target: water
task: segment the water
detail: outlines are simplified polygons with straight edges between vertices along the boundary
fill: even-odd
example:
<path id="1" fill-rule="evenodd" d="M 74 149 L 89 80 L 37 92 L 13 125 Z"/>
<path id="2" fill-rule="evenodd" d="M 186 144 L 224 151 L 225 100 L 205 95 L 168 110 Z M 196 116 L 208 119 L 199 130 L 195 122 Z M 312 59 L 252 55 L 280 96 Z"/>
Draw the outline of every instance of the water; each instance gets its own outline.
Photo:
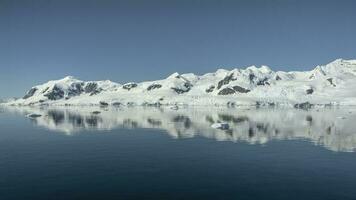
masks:
<path id="1" fill-rule="evenodd" d="M 25 199 L 66 199 L 257 199 L 356 199 L 356 122 L 356 110 L 350 108 L 340 109 L 328 109 L 307 111 L 290 109 L 201 109 L 137 108 L 114 109 L 94 108 L 4 108 L 0 109 L 0 200 Z M 230 126 L 229 130 L 219 130 L 211 128 L 211 123 L 228 122 Z M 40 114 L 37 118 L 27 118 L 26 114 Z"/>

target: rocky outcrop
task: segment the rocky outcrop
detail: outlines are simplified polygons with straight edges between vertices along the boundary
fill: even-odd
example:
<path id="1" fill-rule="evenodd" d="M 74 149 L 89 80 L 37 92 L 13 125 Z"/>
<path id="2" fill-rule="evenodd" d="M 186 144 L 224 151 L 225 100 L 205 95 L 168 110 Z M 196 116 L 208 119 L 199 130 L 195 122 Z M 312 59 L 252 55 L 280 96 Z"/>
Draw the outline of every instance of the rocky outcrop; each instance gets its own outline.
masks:
<path id="1" fill-rule="evenodd" d="M 247 93 L 251 91 L 249 90 L 239 86 L 234 86 L 231 88 L 225 88 L 219 91 L 218 94 L 219 95 L 226 95 L 235 94 L 236 92 L 241 93 Z"/>
<path id="2" fill-rule="evenodd" d="M 133 83 L 127 83 L 122 86 L 124 90 L 125 89 L 128 90 L 128 91 L 138 86 L 138 84 L 136 83 L 131 82 Z"/>
<path id="3" fill-rule="evenodd" d="M 233 86 L 233 88 L 236 92 L 243 93 L 247 93 L 251 91 L 248 89 L 242 88 L 244 87 L 237 86 Z"/>
<path id="4" fill-rule="evenodd" d="M 255 78 L 257 77 L 252 73 L 250 74 L 249 75 L 249 79 L 250 83 L 253 83 Z"/>
<path id="5" fill-rule="evenodd" d="M 269 81 L 268 83 L 268 78 L 263 78 L 262 80 L 258 80 L 256 84 L 259 86 L 270 85 Z"/>
<path id="6" fill-rule="evenodd" d="M 112 106 L 118 107 L 122 105 L 123 104 L 119 102 L 115 102 L 111 104 L 113 105 Z"/>
<path id="7" fill-rule="evenodd" d="M 46 87 L 41 93 L 43 94 L 47 92 L 49 89 L 49 87 Z"/>
<path id="8" fill-rule="evenodd" d="M 90 82 L 86 84 L 84 88 L 84 92 L 87 93 L 91 94 L 89 95 L 92 96 L 98 94 L 102 91 L 102 89 L 98 87 L 98 84 L 94 82 Z"/>
<path id="9" fill-rule="evenodd" d="M 215 88 L 215 86 L 213 85 L 211 86 L 205 90 L 207 94 L 208 93 L 211 93 Z"/>
<path id="10" fill-rule="evenodd" d="M 334 87 L 336 87 L 336 86 L 333 82 L 333 78 L 327 78 L 329 79 L 325 79 Z"/>
<path id="11" fill-rule="evenodd" d="M 152 90 L 161 88 L 163 86 L 160 84 L 155 83 L 151 84 L 151 85 L 147 87 L 147 91 L 151 91 Z"/>
<path id="12" fill-rule="evenodd" d="M 62 89 L 55 85 L 52 89 L 52 90 L 43 96 L 47 97 L 50 100 L 58 100 L 63 98 L 64 96 L 64 91 Z"/>
<path id="13" fill-rule="evenodd" d="M 36 88 L 31 88 L 23 98 L 23 99 L 27 99 L 31 97 L 35 94 L 38 89 Z"/>
<path id="14" fill-rule="evenodd" d="M 73 83 L 69 89 L 68 92 L 68 97 L 76 96 L 82 94 L 83 90 L 84 91 L 83 87 L 84 83 Z"/>
<path id="15" fill-rule="evenodd" d="M 228 84 L 232 81 L 234 81 L 237 79 L 233 77 L 235 76 L 234 75 L 232 72 L 231 74 L 227 76 L 222 80 L 218 82 L 217 90 L 218 89 L 220 89 L 223 85 L 227 85 Z"/>
<path id="16" fill-rule="evenodd" d="M 229 88 L 225 88 L 221 90 L 218 92 L 218 95 L 228 95 L 236 93 L 234 89 Z"/>
<path id="17" fill-rule="evenodd" d="M 184 86 L 180 88 L 174 87 L 170 88 L 173 90 L 178 94 L 181 94 L 189 92 L 192 86 L 190 83 L 187 82 L 182 85 Z"/>
<path id="18" fill-rule="evenodd" d="M 306 94 L 313 94 L 314 90 L 313 88 L 310 88 L 306 90 Z"/>

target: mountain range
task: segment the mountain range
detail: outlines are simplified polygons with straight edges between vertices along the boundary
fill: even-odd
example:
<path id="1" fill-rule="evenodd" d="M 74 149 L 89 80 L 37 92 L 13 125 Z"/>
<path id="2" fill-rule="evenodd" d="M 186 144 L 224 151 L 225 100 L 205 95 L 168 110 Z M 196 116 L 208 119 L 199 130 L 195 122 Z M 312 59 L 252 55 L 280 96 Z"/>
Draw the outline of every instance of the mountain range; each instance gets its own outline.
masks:
<path id="1" fill-rule="evenodd" d="M 231 70 L 219 69 L 215 72 L 202 75 L 197 75 L 190 73 L 184 74 L 174 73 L 163 80 L 149 81 L 137 83 L 132 82 L 121 84 L 110 81 L 83 81 L 70 76 L 57 80 L 53 80 L 43 84 L 32 87 L 22 98 L 10 100 L 3 104 L 16 106 L 39 105 L 54 105 L 58 106 L 69 105 L 81 105 L 89 106 L 93 105 L 110 106 L 145 105 L 149 106 L 168 105 L 195 105 L 200 106 L 213 105 L 220 106 L 224 105 L 233 106 L 280 106 L 309 107 L 317 105 L 356 105 L 356 60 L 348 60 L 338 59 L 328 64 L 317 66 L 312 70 L 300 72 L 296 71 L 289 72 L 273 71 L 267 66 L 256 67 L 252 66 L 242 69 L 235 68 Z"/>

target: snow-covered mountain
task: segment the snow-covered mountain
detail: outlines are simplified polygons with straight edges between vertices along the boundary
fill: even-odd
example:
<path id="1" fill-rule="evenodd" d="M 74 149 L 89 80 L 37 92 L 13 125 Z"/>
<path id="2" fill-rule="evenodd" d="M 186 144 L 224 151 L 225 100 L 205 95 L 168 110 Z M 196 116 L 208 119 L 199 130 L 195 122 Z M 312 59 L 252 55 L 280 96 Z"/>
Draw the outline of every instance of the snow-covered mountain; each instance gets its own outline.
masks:
<path id="1" fill-rule="evenodd" d="M 346 60 L 338 59 L 326 65 L 318 66 L 311 71 L 295 72 L 272 71 L 269 67 L 265 66 L 258 67 L 252 66 L 242 69 L 226 70 L 220 69 L 213 73 L 208 73 L 200 76 L 193 74 L 181 74 L 175 73 L 162 80 L 137 83 L 133 82 L 120 84 L 109 81 L 82 81 L 70 76 L 33 87 L 21 99 L 10 101 L 6 105 L 99 105 L 103 106 L 114 105 L 231 105 L 280 105 L 309 106 L 314 104 L 327 105 L 356 105 L 356 60 Z M 301 104 L 307 102 L 309 104 Z"/>

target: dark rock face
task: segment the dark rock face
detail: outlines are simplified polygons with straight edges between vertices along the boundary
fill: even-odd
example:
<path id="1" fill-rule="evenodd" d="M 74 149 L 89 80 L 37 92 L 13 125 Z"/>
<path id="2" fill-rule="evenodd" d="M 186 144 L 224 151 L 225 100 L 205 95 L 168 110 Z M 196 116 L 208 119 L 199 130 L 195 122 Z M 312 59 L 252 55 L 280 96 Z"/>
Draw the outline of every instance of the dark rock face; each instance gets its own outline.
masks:
<path id="1" fill-rule="evenodd" d="M 45 96 L 50 100 L 58 100 L 63 98 L 64 96 L 64 91 L 57 86 L 55 85 L 52 90 L 48 93 L 43 96 Z"/>
<path id="2" fill-rule="evenodd" d="M 91 93 L 90 92 L 90 96 L 96 95 L 100 93 L 102 90 L 97 90 Z"/>
<path id="3" fill-rule="evenodd" d="M 113 103 L 112 104 L 112 105 L 118 107 L 122 105 L 123 104 L 119 102 L 115 102 Z"/>
<path id="4" fill-rule="evenodd" d="M 247 93 L 251 91 L 249 90 L 239 86 L 233 86 L 233 88 L 225 88 L 220 91 L 219 91 L 218 95 L 228 95 L 236 93 L 236 92 L 241 93 Z"/>
<path id="5" fill-rule="evenodd" d="M 206 90 L 205 89 L 206 93 L 211 93 L 215 88 L 215 86 L 211 85 L 213 86 L 211 86 L 207 89 Z"/>
<path id="6" fill-rule="evenodd" d="M 332 86 L 336 87 L 336 86 L 333 82 L 333 78 L 328 78 L 327 80 Z"/>
<path id="7" fill-rule="evenodd" d="M 275 80 L 280 81 L 278 80 L 282 80 L 282 78 L 281 77 L 277 75 L 275 78 Z"/>
<path id="8" fill-rule="evenodd" d="M 313 94 L 314 90 L 311 88 L 306 90 L 306 94 Z"/>
<path id="9" fill-rule="evenodd" d="M 187 82 L 183 84 L 185 85 L 184 86 L 187 88 L 191 89 L 192 86 L 193 85 Z"/>
<path id="10" fill-rule="evenodd" d="M 233 74 L 231 74 L 227 76 L 222 80 L 218 82 L 217 90 L 218 89 L 219 89 L 224 85 L 228 84 L 232 81 L 234 81 L 237 79 L 233 77 Z"/>
<path id="11" fill-rule="evenodd" d="M 73 83 L 71 86 L 71 87 L 68 92 L 68 95 L 69 97 L 74 96 L 80 95 L 84 90 L 83 87 L 83 83 Z"/>
<path id="12" fill-rule="evenodd" d="M 182 94 L 185 93 L 189 91 L 189 88 L 188 90 L 184 89 L 174 88 L 170 88 L 173 90 L 178 94 Z"/>
<path id="13" fill-rule="evenodd" d="M 248 89 L 243 88 L 239 86 L 233 86 L 233 88 L 236 92 L 243 93 L 247 93 L 251 91 Z"/>
<path id="14" fill-rule="evenodd" d="M 250 82 L 254 82 L 254 79 L 257 77 L 255 75 L 251 73 L 250 75 L 249 73 L 249 78 Z"/>
<path id="15" fill-rule="evenodd" d="M 98 84 L 93 82 L 90 82 L 89 84 L 88 82 L 84 88 L 84 92 L 86 93 L 90 93 L 90 97 L 91 96 L 98 94 L 102 91 L 102 89 L 98 87 Z"/>
<path id="16" fill-rule="evenodd" d="M 23 98 L 24 99 L 26 99 L 32 97 L 38 89 L 36 88 L 31 88 Z"/>
<path id="17" fill-rule="evenodd" d="M 181 94 L 189 92 L 192 86 L 190 83 L 186 82 L 184 84 L 184 88 L 173 88 L 173 87 L 170 89 L 174 90 L 177 94 Z"/>
<path id="18" fill-rule="evenodd" d="M 221 91 L 219 91 L 218 95 L 228 95 L 236 93 L 235 92 L 235 90 L 230 88 L 226 88 L 222 89 Z"/>
<path id="19" fill-rule="evenodd" d="M 41 93 L 43 94 L 46 93 L 49 89 L 49 87 L 45 88 Z"/>
<path id="20" fill-rule="evenodd" d="M 153 84 L 149 86 L 148 86 L 147 90 L 150 91 L 152 90 L 161 88 L 163 86 L 161 84 L 157 84 L 155 83 Z"/>
<path id="21" fill-rule="evenodd" d="M 133 88 L 137 87 L 138 85 L 135 83 L 128 83 L 123 85 L 123 89 L 130 90 Z"/>
<path id="22" fill-rule="evenodd" d="M 264 79 L 258 81 L 257 84 L 257 85 L 262 86 L 266 85 L 270 85 L 269 81 L 268 83 L 268 78 L 264 78 Z"/>
<path id="23" fill-rule="evenodd" d="M 97 83 L 94 83 L 90 82 L 89 84 L 88 82 L 84 89 L 85 93 L 89 93 L 94 92 L 97 88 Z"/>
<path id="24" fill-rule="evenodd" d="M 312 108 L 314 105 L 308 102 L 304 102 L 304 103 L 295 104 L 294 107 L 294 108 L 307 110 Z"/>

